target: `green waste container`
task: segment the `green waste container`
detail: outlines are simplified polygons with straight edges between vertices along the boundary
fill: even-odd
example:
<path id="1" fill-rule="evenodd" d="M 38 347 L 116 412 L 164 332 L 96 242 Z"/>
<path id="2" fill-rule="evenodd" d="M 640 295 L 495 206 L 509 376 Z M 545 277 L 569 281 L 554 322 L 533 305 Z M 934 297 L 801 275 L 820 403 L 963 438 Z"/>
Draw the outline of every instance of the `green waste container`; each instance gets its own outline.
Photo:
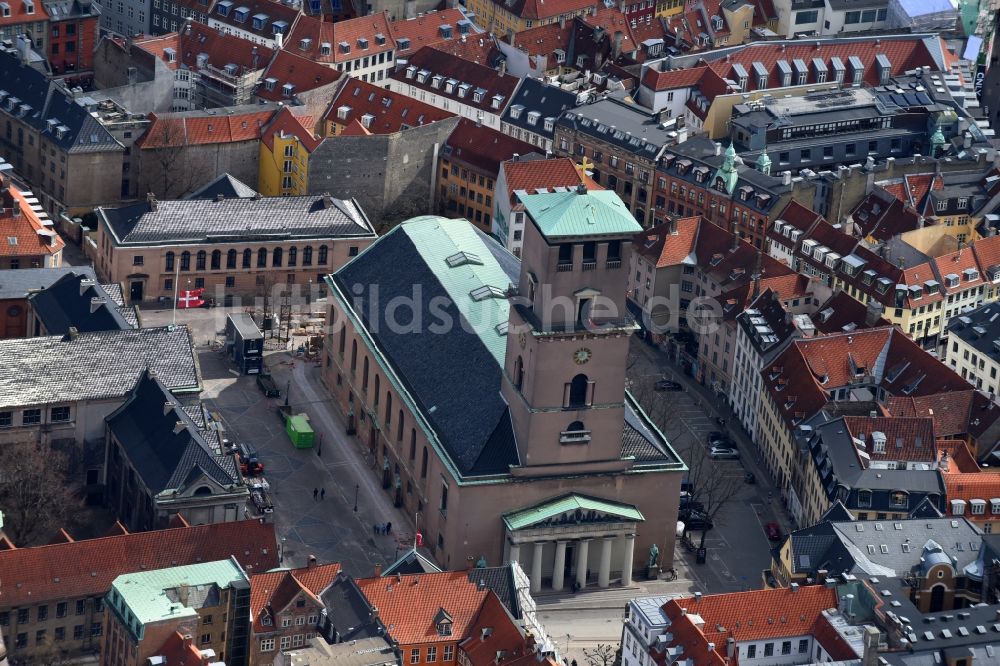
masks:
<path id="1" fill-rule="evenodd" d="M 286 431 L 292 442 L 296 448 L 309 448 L 313 447 L 315 439 L 315 434 L 309 423 L 308 418 L 305 414 L 300 414 L 287 417 L 286 424 Z"/>

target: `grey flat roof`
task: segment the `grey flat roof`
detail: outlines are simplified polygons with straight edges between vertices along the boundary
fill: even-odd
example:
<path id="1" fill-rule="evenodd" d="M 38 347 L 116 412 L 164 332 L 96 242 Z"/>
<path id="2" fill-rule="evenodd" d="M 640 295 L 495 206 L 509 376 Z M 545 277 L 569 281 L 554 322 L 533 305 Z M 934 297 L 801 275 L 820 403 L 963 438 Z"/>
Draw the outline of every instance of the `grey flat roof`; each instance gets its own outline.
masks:
<path id="1" fill-rule="evenodd" d="M 0 270 L 0 299 L 17 299 L 26 298 L 31 291 L 47 288 L 64 276 L 74 272 L 84 274 L 88 277 L 97 280 L 92 266 L 64 266 L 56 268 L 35 268 Z"/>

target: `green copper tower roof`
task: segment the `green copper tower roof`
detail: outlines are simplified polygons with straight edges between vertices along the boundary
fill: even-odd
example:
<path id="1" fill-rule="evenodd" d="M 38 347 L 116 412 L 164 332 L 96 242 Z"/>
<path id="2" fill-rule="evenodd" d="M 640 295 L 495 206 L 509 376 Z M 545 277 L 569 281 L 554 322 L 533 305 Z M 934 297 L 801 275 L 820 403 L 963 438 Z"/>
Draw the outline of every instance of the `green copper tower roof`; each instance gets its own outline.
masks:
<path id="1" fill-rule="evenodd" d="M 520 199 L 529 215 L 546 237 L 550 238 L 612 234 L 616 235 L 636 233 L 643 230 L 615 192 L 607 190 L 590 191 L 582 190 L 573 190 L 568 192 L 543 193 L 524 196 Z"/>
<path id="2" fill-rule="evenodd" d="M 761 153 L 756 161 L 756 167 L 761 173 L 770 174 L 770 171 L 772 163 L 766 151 Z"/>
<path id="3" fill-rule="evenodd" d="M 727 192 L 731 195 L 739 178 L 735 163 L 736 153 L 734 146 L 731 143 L 724 153 L 724 161 L 717 171 L 713 182 L 719 179 L 722 179 Z"/>
<path id="4" fill-rule="evenodd" d="M 933 152 L 935 150 L 934 156 L 936 156 L 936 151 L 943 148 L 946 142 L 946 140 L 944 136 L 940 125 L 937 125 L 934 132 L 930 138 Z"/>

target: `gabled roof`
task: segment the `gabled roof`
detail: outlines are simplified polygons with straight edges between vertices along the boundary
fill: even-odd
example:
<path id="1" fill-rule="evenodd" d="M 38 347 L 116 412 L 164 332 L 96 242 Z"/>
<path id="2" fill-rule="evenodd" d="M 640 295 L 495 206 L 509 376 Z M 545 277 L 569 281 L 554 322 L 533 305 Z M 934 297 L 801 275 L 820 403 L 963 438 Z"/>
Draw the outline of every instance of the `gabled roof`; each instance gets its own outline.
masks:
<path id="1" fill-rule="evenodd" d="M 818 307 L 812 319 L 817 332 L 826 334 L 871 327 L 887 325 L 889 322 L 880 316 L 869 326 L 865 318 L 868 316 L 867 307 L 844 291 L 838 290 L 825 302 Z"/>
<path id="2" fill-rule="evenodd" d="M 415 645 L 438 642 L 441 638 L 433 621 L 442 607 L 452 618 L 452 637 L 466 637 L 486 598 L 493 593 L 469 581 L 466 571 L 406 576 L 358 579 L 356 583 L 371 605 L 378 608 L 381 621 L 388 627 L 390 637 L 401 645 Z"/>
<path id="3" fill-rule="evenodd" d="M 472 21 L 468 19 L 460 8 L 454 7 L 426 13 L 413 18 L 402 18 L 391 22 L 391 28 L 396 41 L 396 58 L 404 57 L 426 46 L 434 46 L 448 42 L 478 39 L 481 31 Z M 463 26 L 466 32 L 462 32 Z"/>
<path id="4" fill-rule="evenodd" d="M 500 163 L 511 159 L 515 154 L 523 156 L 536 152 L 537 148 L 529 144 L 463 117 L 459 121 L 449 137 L 444 149 L 446 157 L 467 163 L 490 173 L 498 173 Z"/>
<path id="5" fill-rule="evenodd" d="M 6 605 L 17 606 L 83 597 L 102 596 L 108 591 L 113 580 L 123 573 L 154 570 L 202 561 L 208 562 L 233 557 L 248 571 L 266 571 L 278 565 L 274 525 L 252 520 L 183 527 L 60 543 L 46 546 L 0 550 L 0 568 L 6 573 L 0 583 L 0 593 Z"/>
<path id="6" fill-rule="evenodd" d="M 214 200 L 220 195 L 226 198 L 253 198 L 257 193 L 253 189 L 228 173 L 223 173 L 198 190 L 186 197 L 188 199 L 199 199 Z"/>
<path id="7" fill-rule="evenodd" d="M 633 244 L 633 251 L 643 256 L 658 268 L 662 268 L 687 262 L 696 263 L 695 249 L 702 218 L 697 216 L 676 219 L 672 224 L 668 222 L 657 225 L 636 235 Z"/>
<path id="8" fill-rule="evenodd" d="M 261 135 L 261 129 L 275 113 L 273 109 L 256 106 L 234 107 L 234 112 L 224 115 L 215 110 L 211 113 L 205 111 L 162 114 L 150 113 L 148 117 L 150 122 L 145 133 L 134 144 L 141 150 L 167 148 L 176 148 L 193 145 L 200 145 L 246 141 L 257 141 Z"/>
<path id="9" fill-rule="evenodd" d="M 133 389 L 141 375 L 150 367 L 156 371 L 160 381 L 172 391 L 200 391 L 200 379 L 189 332 L 183 327 L 153 328 L 99 331 L 72 335 L 13 339 L 0 346 L 0 366 L 7 370 L 0 375 L 0 405 L 10 407 L 82 402 L 93 400 L 124 397 Z M 25 382 L 26 377 L 33 378 L 29 386 Z"/>
<path id="10" fill-rule="evenodd" d="M 976 392 L 970 385 L 954 390 L 930 395 L 916 396 L 895 395 L 887 397 L 886 410 L 894 416 L 931 417 L 935 422 L 935 430 L 938 437 L 960 436 L 969 432 L 972 424 L 974 399 Z"/>
<path id="11" fill-rule="evenodd" d="M 323 564 L 294 569 L 285 569 L 255 574 L 250 577 L 250 615 L 254 632 L 263 632 L 274 631 L 278 625 L 275 618 L 287 607 L 298 594 L 302 593 L 308 596 L 319 606 L 323 605 L 320 596 L 334 581 L 341 569 L 340 563 Z M 271 614 L 271 623 L 269 627 L 260 622 L 264 614 Z"/>
<path id="12" fill-rule="evenodd" d="M 274 151 L 274 137 L 286 138 L 292 136 L 298 138 L 300 144 L 307 152 L 312 153 L 323 140 L 314 134 L 311 128 L 314 123 L 311 116 L 304 116 L 296 114 L 291 107 L 283 107 L 277 112 L 263 129 L 261 133 L 261 141 L 270 151 Z"/>
<path id="13" fill-rule="evenodd" d="M 50 335 L 62 335 L 68 333 L 71 326 L 79 332 L 131 329 L 135 327 L 119 312 L 119 306 L 91 276 L 85 272 L 67 274 L 45 289 L 30 295 L 29 300 L 33 311 Z"/>
<path id="14" fill-rule="evenodd" d="M 255 91 L 258 98 L 274 102 L 282 101 L 303 93 L 335 84 L 345 75 L 339 70 L 314 61 L 292 50 L 282 49 L 274 57 L 263 73 Z M 287 87 L 292 86 L 290 95 Z"/>
<path id="15" fill-rule="evenodd" d="M 27 196 L 13 185 L 9 183 L 5 189 L 0 190 L 0 253 L 0 257 L 35 257 L 58 254 L 65 247 L 65 243 L 55 230 L 54 226 L 43 209 L 36 203 L 32 203 Z M 13 211 L 16 205 L 18 214 Z"/>
<path id="16" fill-rule="evenodd" d="M 483 601 L 476 616 L 469 626 L 460 645 L 463 654 L 467 656 L 472 666 L 487 666 L 498 663 L 498 655 L 502 655 L 502 663 L 518 666 L 530 666 L 539 664 L 539 656 L 533 648 L 534 640 L 522 630 L 495 594 L 490 592 Z"/>
<path id="17" fill-rule="evenodd" d="M 379 13 L 333 22 L 324 21 L 319 17 L 301 15 L 282 48 L 320 63 L 337 64 L 392 51 L 396 48 L 396 38 L 391 25 L 387 10 Z"/>
<path id="18" fill-rule="evenodd" d="M 587 0 L 540 0 L 514 0 L 503 5 L 501 10 L 509 12 L 521 18 L 534 20 L 558 17 L 563 14 L 571 14 L 585 8 L 591 7 L 593 3 Z M 499 4 L 499 0 L 491 0 Z"/>
<path id="19" fill-rule="evenodd" d="M 856 442 L 864 442 L 864 450 L 872 461 L 912 461 L 934 463 L 937 459 L 937 449 L 935 445 L 934 420 L 930 418 L 900 417 L 880 417 L 844 416 L 844 423 L 848 432 Z M 881 445 L 876 444 L 876 439 L 881 440 Z"/>
<path id="20" fill-rule="evenodd" d="M 654 66 L 648 67 L 642 76 L 641 81 L 642 85 L 656 92 L 695 87 L 699 84 L 705 72 L 711 69 L 706 65 L 696 67 L 663 71 Z"/>
<path id="21" fill-rule="evenodd" d="M 279 22 L 283 23 L 282 32 L 287 37 L 289 30 L 293 29 L 301 15 L 299 11 L 292 6 L 272 0 L 240 0 L 236 2 L 230 2 L 227 14 L 223 15 L 220 9 L 221 2 L 216 2 L 209 16 L 211 20 L 218 21 L 239 30 L 249 32 L 267 40 L 273 40 Z M 237 20 L 237 11 L 240 7 L 247 10 L 244 20 Z M 258 24 L 254 21 L 257 16 L 262 17 L 262 21 Z M 204 7 L 198 11 L 208 12 Z"/>
<path id="22" fill-rule="evenodd" d="M 202 656 L 202 652 L 193 641 L 190 635 L 182 635 L 179 631 L 174 631 L 155 652 L 156 656 L 166 659 L 164 663 L 173 666 L 204 666 L 208 660 Z"/>
<path id="23" fill-rule="evenodd" d="M 191 481 L 207 478 L 225 491 L 242 483 L 233 456 L 216 442 L 210 443 L 203 435 L 198 425 L 165 386 L 152 374 L 146 371 L 122 405 L 105 418 L 110 430 L 137 472 L 143 484 L 154 496 L 166 491 L 183 492 Z"/>
<path id="24" fill-rule="evenodd" d="M 381 575 L 384 576 L 394 575 L 398 573 L 404 575 L 409 575 L 429 573 L 439 573 L 442 571 L 433 560 L 422 554 L 415 547 L 406 551 L 394 562 L 384 569 Z"/>
<path id="25" fill-rule="evenodd" d="M 7 0 L 6 4 L 9 6 L 9 16 L 0 16 L 0 28 L 5 28 L 9 26 L 17 26 L 37 22 L 47 22 L 50 18 L 44 6 L 41 2 L 35 2 L 32 8 L 32 12 L 28 13 L 28 4 L 20 0 Z"/>
<path id="26" fill-rule="evenodd" d="M 143 51 L 162 61 L 170 69 L 186 68 L 195 71 L 201 70 L 207 65 L 222 71 L 231 65 L 235 65 L 237 76 L 263 69 L 275 53 L 270 48 L 224 32 L 199 22 L 187 21 L 181 31 L 159 36 L 140 38 L 132 42 L 132 47 Z M 165 54 L 167 48 L 172 49 L 175 60 L 169 61 Z"/>
<path id="27" fill-rule="evenodd" d="M 438 96 L 490 113 L 500 115 L 510 102 L 520 81 L 518 77 L 500 74 L 488 65 L 446 56 L 445 51 L 429 46 L 420 49 L 409 57 L 407 67 L 400 67 L 389 76 L 398 82 L 430 92 Z M 452 83 L 450 92 L 448 83 Z"/>
<path id="28" fill-rule="evenodd" d="M 371 134 L 391 134 L 410 127 L 416 127 L 449 118 L 454 118 L 455 114 L 377 85 L 352 77 L 344 85 L 337 96 L 332 99 L 324 116 L 324 121 L 331 122 L 341 125 L 349 125 L 357 121 Z"/>
<path id="29" fill-rule="evenodd" d="M 504 522 L 509 530 L 523 529 L 539 524 L 568 512 L 597 512 L 612 515 L 618 520 L 640 522 L 645 520 L 641 512 L 635 506 L 574 493 L 570 493 L 560 497 L 554 498 L 532 506 L 508 512 L 503 515 Z"/>

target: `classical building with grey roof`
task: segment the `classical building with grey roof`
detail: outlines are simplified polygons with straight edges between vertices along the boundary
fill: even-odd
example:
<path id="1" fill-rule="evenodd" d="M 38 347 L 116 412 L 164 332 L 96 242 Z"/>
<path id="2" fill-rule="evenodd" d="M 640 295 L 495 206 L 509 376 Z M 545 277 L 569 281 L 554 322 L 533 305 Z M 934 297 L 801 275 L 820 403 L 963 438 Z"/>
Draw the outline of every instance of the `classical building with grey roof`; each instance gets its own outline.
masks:
<path id="1" fill-rule="evenodd" d="M 624 296 L 632 238 L 640 226 L 613 192 L 588 193 L 583 186 L 576 191 L 523 196 L 527 220 L 521 261 L 466 221 L 429 217 L 411 219 L 380 238 L 361 256 L 328 278 L 330 320 L 344 325 L 326 340 L 324 374 L 335 403 L 374 457 L 383 487 L 397 506 L 421 513 L 420 530 L 437 561 L 446 569 L 470 560 L 490 564 L 517 559 L 530 574 L 532 590 L 631 581 L 634 562 L 645 561 L 651 545 L 658 542 L 664 567 L 671 561 L 677 498 L 684 464 L 624 387 L 625 357 L 635 322 L 627 315 Z M 413 316 L 383 305 L 397 298 L 409 299 Z M 570 308 L 553 306 L 556 295 L 569 301 Z M 594 306 L 600 296 L 608 307 Z"/>
<path id="2" fill-rule="evenodd" d="M 257 297 L 279 285 L 294 285 L 290 288 L 303 291 L 319 285 L 325 275 L 335 270 L 370 244 L 377 237 L 369 220 L 355 200 L 336 199 L 328 195 L 277 197 L 247 196 L 248 187 L 232 178 L 216 181 L 194 199 L 158 201 L 150 195 L 147 200 L 119 208 L 98 208 L 97 271 L 106 281 L 124 284 L 127 303 L 173 299 L 175 290 L 207 289 L 204 296 L 224 303 L 235 297 Z M 215 193 L 210 199 L 204 196 L 205 191 Z"/>

